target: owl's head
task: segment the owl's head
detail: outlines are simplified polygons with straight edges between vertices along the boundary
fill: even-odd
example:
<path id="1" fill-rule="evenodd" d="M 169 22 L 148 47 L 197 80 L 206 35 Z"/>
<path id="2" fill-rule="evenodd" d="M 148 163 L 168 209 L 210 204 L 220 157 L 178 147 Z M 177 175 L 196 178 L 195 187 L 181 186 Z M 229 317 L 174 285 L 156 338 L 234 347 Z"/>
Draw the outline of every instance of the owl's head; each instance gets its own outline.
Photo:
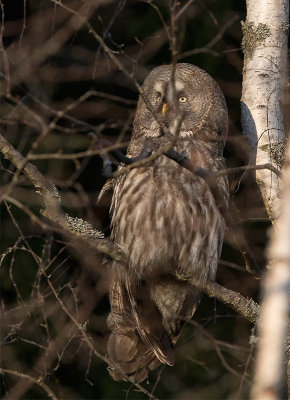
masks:
<path id="1" fill-rule="evenodd" d="M 185 63 L 176 64 L 174 78 L 172 73 L 173 69 L 172 65 L 168 65 L 160 66 L 152 70 L 144 82 L 143 87 L 144 96 L 140 96 L 138 104 L 134 125 L 135 136 L 137 130 L 148 136 L 157 137 L 163 134 L 160 125 L 150 110 L 146 106 L 144 95 L 151 104 L 151 108 L 160 118 L 173 134 L 177 120 L 177 116 L 181 111 L 183 118 L 180 133 L 181 137 L 191 136 L 200 139 L 204 136 L 204 140 L 217 140 L 224 142 L 227 135 L 228 116 L 227 109 L 224 97 L 218 85 L 206 72 L 195 66 Z"/>

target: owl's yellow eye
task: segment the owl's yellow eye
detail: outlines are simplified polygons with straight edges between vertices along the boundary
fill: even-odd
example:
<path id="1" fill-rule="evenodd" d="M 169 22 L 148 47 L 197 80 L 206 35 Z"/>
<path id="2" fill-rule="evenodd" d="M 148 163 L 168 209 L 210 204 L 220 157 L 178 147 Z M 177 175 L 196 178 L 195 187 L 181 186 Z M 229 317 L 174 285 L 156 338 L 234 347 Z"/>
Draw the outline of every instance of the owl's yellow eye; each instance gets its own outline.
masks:
<path id="1" fill-rule="evenodd" d="M 183 103 L 187 102 L 187 97 L 183 96 L 182 96 L 178 99 L 180 103 Z"/>
<path id="2" fill-rule="evenodd" d="M 156 100 L 159 101 L 160 101 L 162 96 L 160 92 L 157 92 L 156 95 Z"/>

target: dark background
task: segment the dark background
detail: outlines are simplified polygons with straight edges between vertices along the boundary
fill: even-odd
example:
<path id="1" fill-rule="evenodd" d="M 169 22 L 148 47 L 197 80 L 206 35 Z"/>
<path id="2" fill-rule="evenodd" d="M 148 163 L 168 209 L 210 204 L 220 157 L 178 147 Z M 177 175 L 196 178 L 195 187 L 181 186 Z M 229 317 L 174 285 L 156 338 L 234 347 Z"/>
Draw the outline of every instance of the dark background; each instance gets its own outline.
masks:
<path id="1" fill-rule="evenodd" d="M 110 274 L 109 266 L 97 255 L 73 242 L 67 237 L 49 228 L 49 224 L 40 214 L 41 200 L 28 180 L 21 174 L 11 189 L 10 198 L 1 205 L 1 334 L 2 338 L 1 367 L 33 376 L 43 376 L 45 382 L 58 397 L 65 399 L 140 399 L 147 398 L 129 383 L 116 383 L 108 375 L 105 363 L 92 354 L 51 291 L 47 278 L 53 283 L 59 297 L 73 314 L 86 322 L 87 333 L 100 353 L 106 355 L 106 317 L 109 311 L 107 291 Z M 72 31 L 56 50 L 48 46 L 61 30 L 65 35 L 71 14 L 49 0 L 35 1 L 2 1 L 3 37 L 1 72 L 1 129 L 3 134 L 23 155 L 27 155 L 35 142 L 39 140 L 35 153 L 71 153 L 108 147 L 108 143 L 128 142 L 138 94 L 133 80 L 125 76 L 103 50 L 86 25 Z M 248 399 L 255 351 L 252 324 L 221 303 L 204 296 L 192 322 L 185 327 L 176 347 L 176 364 L 153 372 L 143 386 L 159 398 L 178 399 Z M 240 104 L 243 58 L 241 47 L 242 35 L 240 21 L 245 19 L 245 1 L 189 1 L 180 1 L 176 8 L 176 15 L 189 2 L 188 7 L 177 20 L 175 26 L 179 62 L 188 62 L 203 68 L 215 78 L 225 94 L 230 116 L 229 138 L 225 151 L 228 166 L 245 165 L 248 161 L 248 147 L 240 132 Z M 170 2 L 164 1 L 62 1 L 74 10 L 95 7 L 88 21 L 135 80 L 141 83 L 154 66 L 172 62 L 171 49 L 164 24 L 171 30 Z M 63 207 L 70 215 L 81 217 L 109 235 L 109 214 L 110 194 L 106 194 L 97 206 L 97 197 L 106 180 L 102 170 L 106 153 L 74 160 L 48 159 L 32 161 L 40 171 L 57 185 L 61 194 Z M 264 252 L 269 224 L 259 193 L 250 174 L 230 174 L 231 203 L 237 208 L 234 212 L 235 222 L 243 228 L 248 242 L 261 266 L 265 266 Z M 217 278 L 218 283 L 259 301 L 259 282 L 244 270 L 242 258 L 227 234 Z M 1 391 L 14 399 L 17 394 L 26 399 L 47 398 L 46 393 L 36 385 L 24 386 L 28 382 L 10 374 L 1 376 Z M 10 184 L 16 169 L 1 156 L 1 186 L 6 189 Z M 61 109 L 65 114 L 57 118 L 56 125 L 44 134 L 43 126 L 49 124 Z M 81 97 L 90 89 L 99 92 L 81 101 Z M 29 214 L 27 209 L 48 225 L 44 227 Z"/>

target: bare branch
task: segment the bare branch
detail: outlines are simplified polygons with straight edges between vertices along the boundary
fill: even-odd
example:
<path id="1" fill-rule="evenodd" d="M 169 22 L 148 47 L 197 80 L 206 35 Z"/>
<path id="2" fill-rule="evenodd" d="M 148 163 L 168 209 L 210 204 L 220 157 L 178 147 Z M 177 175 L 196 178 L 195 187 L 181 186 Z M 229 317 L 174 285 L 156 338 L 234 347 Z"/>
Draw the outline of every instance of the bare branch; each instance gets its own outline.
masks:
<path id="1" fill-rule="evenodd" d="M 45 205 L 45 211 L 42 213 L 53 222 L 56 223 L 66 231 L 77 237 L 87 240 L 88 244 L 100 252 L 108 255 L 114 259 L 125 262 L 127 258 L 123 248 L 121 249 L 108 239 L 100 239 L 100 232 L 96 231 L 86 222 L 80 219 L 70 217 L 61 211 L 59 195 L 54 185 L 46 180 L 36 167 L 29 163 L 0 135 L 0 148 L 5 157 L 9 159 L 20 170 L 25 162 L 24 172 L 34 185 L 43 197 Z M 204 287 L 200 287 L 207 295 L 212 296 L 229 305 L 246 318 L 253 322 L 257 316 L 258 310 L 257 305 L 251 300 L 246 299 L 237 293 L 223 287 L 216 283 L 210 282 Z M 197 167 L 183 158 L 182 165 L 206 180 L 214 194 L 217 202 L 223 210 L 221 211 L 229 217 L 233 227 L 232 219 L 229 213 L 228 209 L 224 209 L 218 197 L 219 193 L 216 188 L 216 183 L 215 178 L 206 173 L 207 171 Z M 251 253 L 245 243 L 244 237 L 240 235 L 237 229 L 236 234 L 244 255 L 246 259 L 251 259 Z M 170 142 L 167 146 L 161 147 L 153 155 L 157 157 L 173 145 Z M 173 150 L 167 150 L 171 156 L 177 157 Z M 140 162 L 144 161 L 148 162 L 148 157 Z M 133 164 L 123 169 L 126 169 L 134 165 Z M 247 247 L 246 252 L 243 246 Z M 258 269 L 253 271 L 257 273 Z"/>
<path id="2" fill-rule="evenodd" d="M 37 50 L 33 52 L 33 53 L 30 57 L 26 57 L 21 64 L 16 70 L 14 74 L 13 84 L 16 85 L 20 83 L 36 69 L 48 56 L 56 53 L 61 47 L 70 37 L 76 30 L 80 29 L 83 24 L 87 21 L 93 13 L 95 9 L 96 5 L 91 4 L 89 8 L 87 4 L 83 4 L 75 14 L 71 16 L 70 20 L 61 28 L 47 41 L 45 46 L 39 46 Z M 78 15 L 83 17 L 79 19 Z"/>
<path id="3" fill-rule="evenodd" d="M 159 147 L 154 153 L 147 157 L 145 155 L 147 150 L 149 154 L 153 149 L 144 147 L 144 153 L 140 155 L 140 159 L 125 167 L 121 168 L 115 172 L 114 177 L 115 178 L 126 173 L 132 169 L 146 165 L 152 161 L 153 161 L 162 155 L 170 151 L 174 146 L 178 138 L 179 133 L 181 124 L 183 119 L 183 115 L 181 112 L 176 119 L 176 124 L 174 133 L 170 137 L 167 144 Z"/>
<path id="4" fill-rule="evenodd" d="M 85 221 L 79 218 L 73 218 L 64 213 L 61 208 L 61 201 L 57 189 L 54 184 L 47 180 L 38 170 L 35 166 L 30 163 L 18 152 L 14 149 L 2 135 L 0 135 L 0 148 L 3 155 L 13 163 L 20 171 L 22 170 L 35 187 L 38 192 L 43 197 L 45 208 L 42 214 L 48 218 L 48 219 L 76 237 L 84 239 L 90 239 L 86 242 L 98 251 L 105 254 L 109 255 L 115 259 L 124 260 L 124 253 L 120 248 L 108 239 L 104 239 L 102 233 L 93 229 L 91 225 Z M 5 193 L 3 193 L 1 197 L 5 198 Z"/>
<path id="5" fill-rule="evenodd" d="M 41 378 L 36 378 L 20 372 L 13 370 L 2 368 L 0 368 L 0 374 L 7 374 L 19 377 L 27 380 L 34 384 L 35 384 L 41 387 L 47 394 L 52 400 L 58 400 L 54 393 L 52 391 L 47 385 L 42 382 Z"/>
<path id="6" fill-rule="evenodd" d="M 119 143 L 113 144 L 107 147 L 101 148 L 102 149 L 89 150 L 81 152 L 63 154 L 55 153 L 30 154 L 27 157 L 28 160 L 52 159 L 73 160 L 80 159 L 78 158 L 90 157 L 96 155 L 101 155 L 109 153 L 116 154 L 114 155 L 118 154 L 113 151 L 120 148 L 123 148 L 129 144 L 126 142 L 122 142 L 124 143 Z"/>
<path id="7" fill-rule="evenodd" d="M 232 168 L 228 168 L 224 170 L 218 172 L 217 175 L 224 175 L 229 174 L 235 172 L 243 171 L 258 170 L 265 170 L 263 169 L 269 170 L 273 172 L 277 175 L 277 177 L 281 178 L 282 176 L 281 172 L 270 163 L 264 163 L 266 164 L 257 165 L 253 165 L 241 166 Z"/>
<path id="8" fill-rule="evenodd" d="M 154 400 L 158 400 L 156 397 L 145 389 L 132 378 L 123 373 L 123 371 L 111 361 L 110 361 L 95 349 L 95 347 L 92 342 L 92 341 L 87 334 L 85 326 L 79 323 L 78 321 L 67 308 L 63 302 L 58 295 L 50 279 L 46 276 L 49 285 L 53 293 L 60 305 L 63 310 L 69 317 L 77 328 L 78 328 L 82 335 L 84 341 L 86 342 L 92 353 L 106 363 L 109 367 L 117 370 L 119 374 L 121 374 L 124 378 L 130 382 L 151 399 Z"/>
<path id="9" fill-rule="evenodd" d="M 219 31 L 214 38 L 209 41 L 206 45 L 201 48 L 195 48 L 197 49 L 187 51 L 177 56 L 178 60 L 194 55 L 194 54 L 205 53 L 213 54 L 214 56 L 218 56 L 221 54 L 211 49 L 223 36 L 226 30 L 236 22 L 240 17 L 238 14 L 236 14 L 231 18 L 221 27 Z"/>
<path id="10" fill-rule="evenodd" d="M 209 297 L 213 297 L 224 303 L 228 305 L 236 311 L 241 315 L 253 323 L 257 321 L 259 315 L 260 309 L 259 305 L 252 300 L 244 297 L 237 292 L 231 290 L 222 286 L 217 283 L 213 282 L 209 282 L 204 286 L 198 286 L 198 288 L 205 292 Z M 191 283 L 196 286 L 195 282 L 193 280 Z"/>

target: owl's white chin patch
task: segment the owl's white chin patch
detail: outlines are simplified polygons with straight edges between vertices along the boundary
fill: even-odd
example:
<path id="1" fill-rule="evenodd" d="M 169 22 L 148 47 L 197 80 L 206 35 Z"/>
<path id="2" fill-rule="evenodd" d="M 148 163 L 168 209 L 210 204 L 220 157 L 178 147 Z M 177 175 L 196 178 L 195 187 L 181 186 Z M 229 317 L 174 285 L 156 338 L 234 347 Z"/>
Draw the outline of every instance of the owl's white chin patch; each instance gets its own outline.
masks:
<path id="1" fill-rule="evenodd" d="M 189 133 L 186 129 L 184 125 L 184 123 L 183 122 L 179 128 L 179 134 L 178 136 L 182 137 L 186 137 L 190 134 Z M 169 128 L 169 130 L 172 135 L 176 134 L 178 127 L 177 128 L 178 121 L 175 119 L 171 124 Z"/>
<path id="2" fill-rule="evenodd" d="M 155 137 L 159 137 L 160 135 L 160 128 L 158 123 L 156 122 L 158 121 L 153 120 L 151 123 L 146 126 L 143 126 L 143 128 L 145 132 L 146 136 Z"/>
<path id="3" fill-rule="evenodd" d="M 160 126 L 159 125 L 157 121 L 153 120 L 148 126 L 143 126 L 146 135 L 152 137 L 159 137 L 161 132 Z M 177 126 L 178 123 L 177 120 L 173 120 L 169 127 L 168 126 L 168 130 L 173 136 L 176 132 Z M 182 123 L 180 128 L 179 129 L 179 136 L 182 137 L 186 137 L 188 136 L 190 132 L 188 132 L 185 128 L 184 124 Z"/>
<path id="4" fill-rule="evenodd" d="M 157 130 L 158 132 L 159 125 L 157 121 L 153 120 L 150 125 L 149 129 L 152 130 Z"/>
<path id="5" fill-rule="evenodd" d="M 191 131 L 183 130 L 181 132 L 180 130 L 179 136 L 182 137 L 189 137 L 190 136 L 192 132 Z"/>

